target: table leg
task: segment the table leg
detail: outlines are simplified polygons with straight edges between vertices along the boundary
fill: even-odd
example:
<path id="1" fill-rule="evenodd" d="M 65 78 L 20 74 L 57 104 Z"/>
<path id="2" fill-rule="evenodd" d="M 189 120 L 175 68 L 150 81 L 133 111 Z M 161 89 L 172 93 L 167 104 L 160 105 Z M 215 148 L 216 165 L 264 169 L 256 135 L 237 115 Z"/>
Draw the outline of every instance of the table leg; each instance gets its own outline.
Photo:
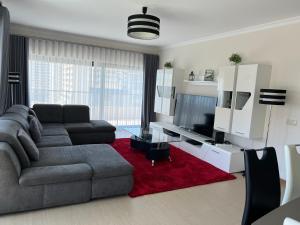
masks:
<path id="1" fill-rule="evenodd" d="M 152 162 L 152 166 L 156 165 L 155 164 L 155 160 L 150 161 Z"/>

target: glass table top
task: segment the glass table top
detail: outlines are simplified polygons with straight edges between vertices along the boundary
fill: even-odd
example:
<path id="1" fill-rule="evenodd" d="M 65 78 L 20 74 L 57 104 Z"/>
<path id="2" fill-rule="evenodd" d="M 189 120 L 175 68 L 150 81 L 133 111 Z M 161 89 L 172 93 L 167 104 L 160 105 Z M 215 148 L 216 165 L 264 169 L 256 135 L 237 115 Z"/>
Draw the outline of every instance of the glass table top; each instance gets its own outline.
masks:
<path id="1" fill-rule="evenodd" d="M 166 142 L 164 143 L 175 142 L 180 142 L 181 140 L 179 136 L 178 137 L 174 137 L 164 133 L 162 130 L 150 128 L 151 129 L 145 129 L 138 127 L 134 127 L 136 128 L 124 128 L 124 130 L 125 130 L 142 140 L 149 143 L 161 143 Z"/>

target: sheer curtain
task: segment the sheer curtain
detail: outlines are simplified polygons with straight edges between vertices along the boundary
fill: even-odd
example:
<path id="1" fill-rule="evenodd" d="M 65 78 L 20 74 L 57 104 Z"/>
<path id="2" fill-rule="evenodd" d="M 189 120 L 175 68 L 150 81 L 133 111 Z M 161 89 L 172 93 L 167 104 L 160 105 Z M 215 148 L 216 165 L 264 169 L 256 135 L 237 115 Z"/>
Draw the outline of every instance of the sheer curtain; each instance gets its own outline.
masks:
<path id="1" fill-rule="evenodd" d="M 91 119 L 104 119 L 115 125 L 140 125 L 141 121 L 141 117 L 143 85 L 143 55 L 139 53 L 70 43 L 65 42 L 30 38 L 29 43 L 29 97 L 30 105 L 38 103 L 75 104 L 85 104 L 90 106 L 91 114 Z"/>

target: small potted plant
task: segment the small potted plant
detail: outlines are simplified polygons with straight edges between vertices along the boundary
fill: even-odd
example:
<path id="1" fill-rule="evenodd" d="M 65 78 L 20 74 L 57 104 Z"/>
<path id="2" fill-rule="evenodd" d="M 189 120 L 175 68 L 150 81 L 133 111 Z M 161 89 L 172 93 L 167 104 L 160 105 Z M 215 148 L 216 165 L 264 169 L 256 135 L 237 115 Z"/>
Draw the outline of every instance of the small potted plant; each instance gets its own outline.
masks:
<path id="1" fill-rule="evenodd" d="M 241 63 L 242 59 L 241 56 L 235 53 L 233 54 L 229 57 L 229 61 L 234 65 L 236 65 L 240 63 Z"/>
<path id="2" fill-rule="evenodd" d="M 164 65 L 165 68 L 172 68 L 173 67 L 171 62 L 166 62 Z"/>

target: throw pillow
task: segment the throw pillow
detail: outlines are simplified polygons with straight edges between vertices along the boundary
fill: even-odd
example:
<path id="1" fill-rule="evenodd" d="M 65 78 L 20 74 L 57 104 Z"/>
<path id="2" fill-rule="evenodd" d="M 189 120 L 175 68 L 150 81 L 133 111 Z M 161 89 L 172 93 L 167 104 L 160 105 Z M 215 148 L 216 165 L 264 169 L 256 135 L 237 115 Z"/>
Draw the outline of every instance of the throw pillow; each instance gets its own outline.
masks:
<path id="1" fill-rule="evenodd" d="M 29 130 L 32 138 L 35 142 L 36 143 L 40 141 L 41 137 L 41 132 L 36 118 L 34 117 L 32 117 L 29 124 Z"/>
<path id="2" fill-rule="evenodd" d="M 28 113 L 29 111 L 29 115 L 32 115 L 37 118 L 37 116 L 34 110 L 33 109 L 29 109 Z"/>
<path id="3" fill-rule="evenodd" d="M 32 118 L 35 118 L 38 124 L 39 129 L 42 134 L 43 128 L 43 127 L 41 123 L 40 122 L 37 117 L 32 114 L 33 115 L 29 115 L 28 118 L 28 119 L 30 122 Z"/>
<path id="4" fill-rule="evenodd" d="M 22 145 L 30 159 L 35 161 L 39 160 L 39 151 L 37 147 L 29 135 L 28 135 L 22 128 L 18 130 L 18 138 L 20 141 Z"/>

